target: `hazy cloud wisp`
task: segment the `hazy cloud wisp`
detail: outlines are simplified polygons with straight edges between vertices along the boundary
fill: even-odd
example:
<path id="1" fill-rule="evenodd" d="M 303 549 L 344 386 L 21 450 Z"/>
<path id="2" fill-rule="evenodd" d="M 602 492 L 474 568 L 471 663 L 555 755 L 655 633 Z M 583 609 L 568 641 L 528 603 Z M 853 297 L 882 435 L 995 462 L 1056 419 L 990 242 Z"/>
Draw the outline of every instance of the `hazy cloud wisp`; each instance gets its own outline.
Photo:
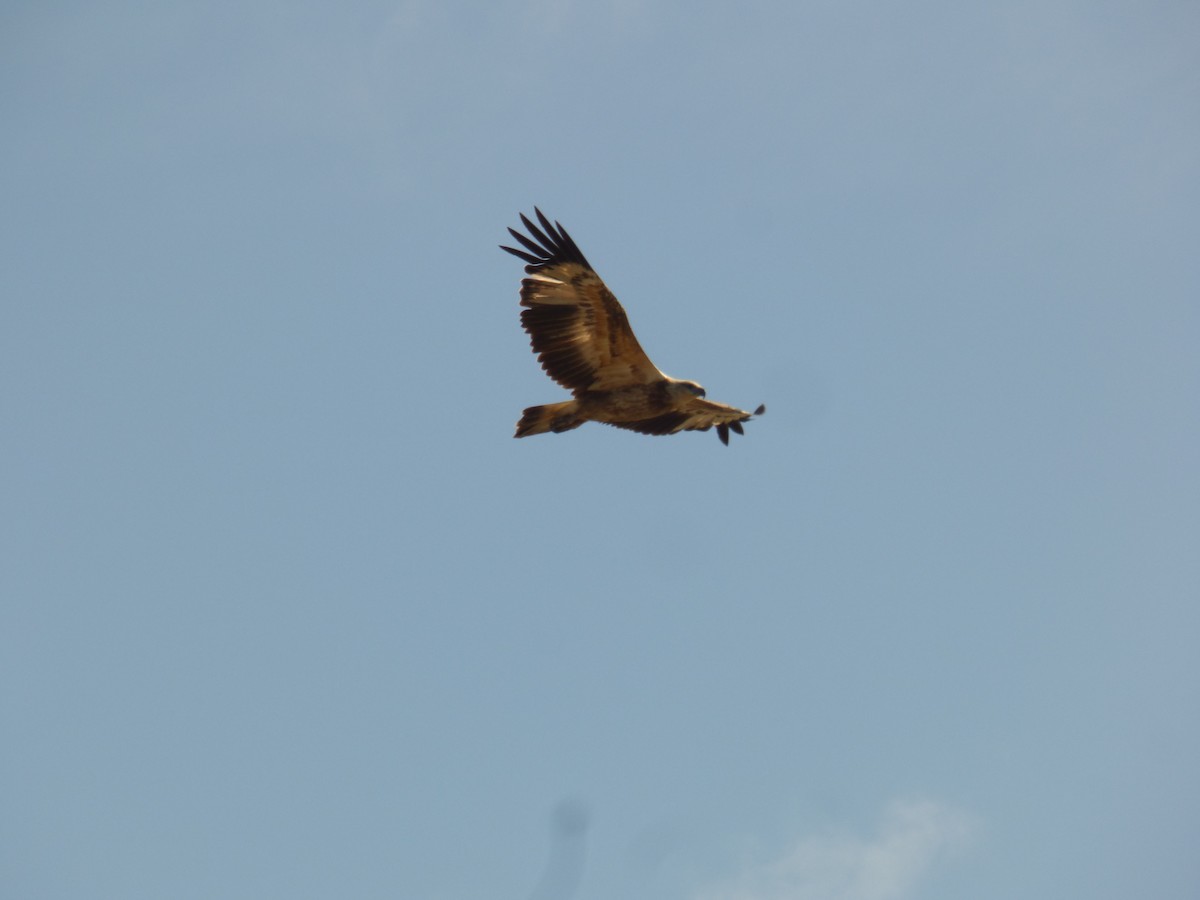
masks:
<path id="1" fill-rule="evenodd" d="M 844 834 L 826 834 L 802 837 L 778 859 L 749 867 L 730 882 L 702 891 L 695 900 L 902 900 L 911 896 L 916 885 L 938 859 L 963 846 L 975 829 L 974 819 L 966 813 L 926 798 L 893 802 L 884 812 L 877 834 L 871 840 Z"/>

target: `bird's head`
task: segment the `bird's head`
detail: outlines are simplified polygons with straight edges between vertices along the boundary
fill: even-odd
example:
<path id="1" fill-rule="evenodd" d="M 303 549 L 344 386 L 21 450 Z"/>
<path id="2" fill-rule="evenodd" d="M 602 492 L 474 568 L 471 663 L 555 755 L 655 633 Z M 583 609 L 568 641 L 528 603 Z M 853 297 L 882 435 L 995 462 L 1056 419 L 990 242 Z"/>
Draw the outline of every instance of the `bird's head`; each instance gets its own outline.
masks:
<path id="1" fill-rule="evenodd" d="M 675 387 L 680 392 L 701 398 L 706 398 L 706 391 L 701 385 L 693 381 L 677 380 L 673 382 Z"/>

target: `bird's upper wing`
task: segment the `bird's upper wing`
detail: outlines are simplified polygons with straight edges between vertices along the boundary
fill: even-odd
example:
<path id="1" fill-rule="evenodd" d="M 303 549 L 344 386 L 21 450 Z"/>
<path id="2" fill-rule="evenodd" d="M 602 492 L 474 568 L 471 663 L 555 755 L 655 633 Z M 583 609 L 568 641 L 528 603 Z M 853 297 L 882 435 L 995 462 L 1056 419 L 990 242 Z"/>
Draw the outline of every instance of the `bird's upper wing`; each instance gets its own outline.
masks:
<path id="1" fill-rule="evenodd" d="M 532 238 L 509 227 L 509 232 L 525 249 L 501 248 L 527 262 L 521 288 L 522 324 L 530 336 L 533 349 L 547 374 L 569 390 L 607 390 L 639 384 L 650 384 L 665 378 L 640 347 L 621 305 L 592 268 L 566 231 L 535 208 L 541 229 L 522 214 L 521 219 Z"/>
<path id="2" fill-rule="evenodd" d="M 664 435 L 693 430 L 705 431 L 714 426 L 722 443 L 728 445 L 729 430 L 743 435 L 742 423 L 765 412 L 765 405 L 761 405 L 752 413 L 727 405 L 696 397 L 690 397 L 683 401 L 673 410 L 648 419 L 632 422 L 609 423 L 619 427 L 650 435 Z"/>

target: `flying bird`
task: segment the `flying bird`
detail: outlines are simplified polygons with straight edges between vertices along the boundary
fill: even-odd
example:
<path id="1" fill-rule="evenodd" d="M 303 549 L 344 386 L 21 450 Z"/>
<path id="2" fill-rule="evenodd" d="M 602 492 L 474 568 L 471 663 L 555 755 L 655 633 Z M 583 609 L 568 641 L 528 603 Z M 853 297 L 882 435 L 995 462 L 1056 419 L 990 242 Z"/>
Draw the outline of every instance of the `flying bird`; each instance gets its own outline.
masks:
<path id="1" fill-rule="evenodd" d="M 588 421 L 597 421 L 649 435 L 675 434 L 681 431 L 706 431 L 715 426 L 720 441 L 728 446 L 730 430 L 743 435 L 742 423 L 766 411 L 762 404 L 752 413 L 706 399 L 705 389 L 696 382 L 671 378 L 657 368 L 639 345 L 623 308 L 558 222 L 553 223 L 535 206 L 540 228 L 522 213 L 520 217 L 530 236 L 509 227 L 509 232 L 525 250 L 504 246 L 500 248 L 527 262 L 520 292 L 521 319 L 537 358 L 549 376 L 573 394 L 572 400 L 526 408 L 516 427 L 515 437 L 570 431 Z"/>

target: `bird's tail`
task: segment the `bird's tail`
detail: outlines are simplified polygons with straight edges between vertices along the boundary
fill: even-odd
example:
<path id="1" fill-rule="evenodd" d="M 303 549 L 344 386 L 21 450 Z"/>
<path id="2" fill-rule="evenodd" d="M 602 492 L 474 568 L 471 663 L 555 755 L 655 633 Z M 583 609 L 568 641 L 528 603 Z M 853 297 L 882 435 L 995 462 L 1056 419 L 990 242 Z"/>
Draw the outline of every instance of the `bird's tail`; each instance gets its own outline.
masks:
<path id="1" fill-rule="evenodd" d="M 526 408 L 517 424 L 514 437 L 518 438 L 550 432 L 558 433 L 577 428 L 588 420 L 580 414 L 579 404 L 576 399 L 563 402 Z"/>

